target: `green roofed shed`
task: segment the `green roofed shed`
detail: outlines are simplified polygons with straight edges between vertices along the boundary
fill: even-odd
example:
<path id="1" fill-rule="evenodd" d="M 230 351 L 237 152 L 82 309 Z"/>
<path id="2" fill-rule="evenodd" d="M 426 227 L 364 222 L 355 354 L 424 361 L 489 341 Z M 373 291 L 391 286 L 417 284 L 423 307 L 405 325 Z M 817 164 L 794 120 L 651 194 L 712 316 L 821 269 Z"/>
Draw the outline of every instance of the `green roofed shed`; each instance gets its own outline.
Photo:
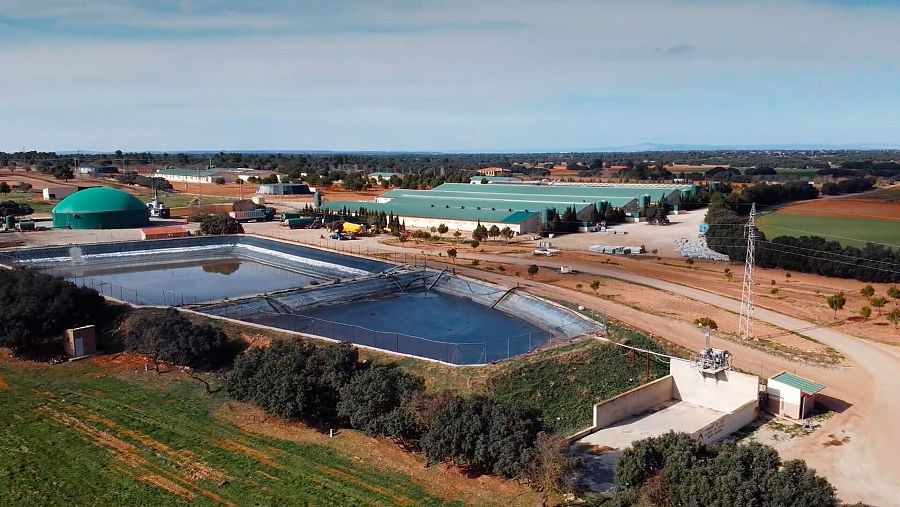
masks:
<path id="1" fill-rule="evenodd" d="M 805 393 L 812 394 L 818 393 L 826 387 L 822 384 L 787 372 L 783 372 L 771 378 L 773 379 L 790 386 L 798 389 Z"/>

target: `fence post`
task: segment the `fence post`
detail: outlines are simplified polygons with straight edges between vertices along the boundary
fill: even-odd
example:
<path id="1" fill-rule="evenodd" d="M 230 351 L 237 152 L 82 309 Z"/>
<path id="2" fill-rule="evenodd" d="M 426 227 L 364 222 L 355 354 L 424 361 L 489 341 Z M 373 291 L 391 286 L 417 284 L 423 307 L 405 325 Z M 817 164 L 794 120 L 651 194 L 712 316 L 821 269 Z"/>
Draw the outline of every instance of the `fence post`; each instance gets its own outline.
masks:
<path id="1" fill-rule="evenodd" d="M 505 358 L 509 359 L 510 355 L 510 337 L 507 337 L 507 357 Z"/>
<path id="2" fill-rule="evenodd" d="M 532 349 L 532 334 L 533 333 L 529 332 L 529 346 L 528 351 L 530 352 Z"/>
<path id="3" fill-rule="evenodd" d="M 395 352 L 399 352 L 399 333 L 395 333 Z"/>

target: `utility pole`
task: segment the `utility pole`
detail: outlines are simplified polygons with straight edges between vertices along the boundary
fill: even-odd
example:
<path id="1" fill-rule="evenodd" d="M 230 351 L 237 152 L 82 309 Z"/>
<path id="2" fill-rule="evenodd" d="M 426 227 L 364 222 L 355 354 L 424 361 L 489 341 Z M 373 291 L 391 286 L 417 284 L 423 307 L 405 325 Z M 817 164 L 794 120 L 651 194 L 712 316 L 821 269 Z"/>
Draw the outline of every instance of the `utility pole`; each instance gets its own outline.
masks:
<path id="1" fill-rule="evenodd" d="M 742 288 L 741 307 L 739 325 L 739 337 L 745 340 L 753 338 L 752 329 L 752 322 L 754 309 L 753 302 L 753 270 L 755 250 L 756 232 L 756 210 L 755 203 L 752 203 L 749 218 L 746 227 L 747 246 Z"/>

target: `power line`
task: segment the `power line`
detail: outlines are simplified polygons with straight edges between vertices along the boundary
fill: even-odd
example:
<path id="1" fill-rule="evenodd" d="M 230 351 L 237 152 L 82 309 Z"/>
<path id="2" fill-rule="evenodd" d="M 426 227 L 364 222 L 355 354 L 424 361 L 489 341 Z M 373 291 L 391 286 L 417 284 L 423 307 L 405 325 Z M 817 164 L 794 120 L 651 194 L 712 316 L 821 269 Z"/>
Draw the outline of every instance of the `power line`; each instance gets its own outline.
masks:
<path id="1" fill-rule="evenodd" d="M 881 271 L 896 274 L 900 274 L 900 271 L 867 265 L 863 265 L 860 263 L 868 261 L 867 259 L 860 259 L 861 262 L 852 262 L 844 261 L 794 252 L 775 249 L 771 250 L 781 253 L 793 255 L 806 258 L 820 260 L 829 262 L 861 267 L 865 269 Z M 744 245 L 721 245 L 724 247 L 736 249 L 747 247 Z"/>
<path id="2" fill-rule="evenodd" d="M 900 268 L 900 263 L 884 261 L 875 259 L 871 259 L 854 255 L 847 254 L 839 252 L 833 252 L 825 250 L 821 250 L 782 243 L 779 243 L 768 240 L 762 240 L 758 239 L 755 241 L 769 245 L 773 245 L 777 247 L 788 247 L 812 252 L 844 257 L 850 259 L 855 259 L 861 261 L 879 263 Z M 719 239 L 742 240 L 745 238 L 739 237 L 709 237 L 705 239 Z M 720 245 L 720 247 L 729 247 L 731 248 L 743 246 L 744 245 Z"/>

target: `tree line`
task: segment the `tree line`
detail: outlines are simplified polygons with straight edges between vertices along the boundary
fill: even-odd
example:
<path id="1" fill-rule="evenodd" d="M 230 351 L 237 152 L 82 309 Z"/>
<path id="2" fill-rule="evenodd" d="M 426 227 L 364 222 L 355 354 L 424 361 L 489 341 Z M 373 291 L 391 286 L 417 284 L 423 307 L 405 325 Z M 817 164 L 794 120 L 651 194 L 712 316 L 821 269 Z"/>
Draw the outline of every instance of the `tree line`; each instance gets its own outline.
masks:
<path id="1" fill-rule="evenodd" d="M 474 473 L 485 473 L 527 481 L 540 489 L 547 488 L 557 490 L 568 484 L 569 459 L 558 437 L 553 437 L 540 421 L 540 412 L 519 403 L 499 402 L 484 396 L 466 397 L 448 393 L 426 393 L 424 380 L 391 364 L 372 364 L 359 361 L 357 349 L 348 343 L 332 344 L 316 344 L 291 340 L 275 340 L 267 347 L 253 348 L 238 356 L 226 385 L 226 392 L 236 400 L 250 402 L 273 414 L 289 419 L 302 420 L 325 427 L 348 427 L 360 430 L 372 436 L 390 438 L 408 449 L 421 451 L 429 464 L 452 463 Z"/>
<path id="2" fill-rule="evenodd" d="M 792 237 L 780 236 L 768 240 L 763 232 L 758 231 L 755 259 L 757 266 L 784 269 L 835 277 L 856 279 L 867 282 L 900 282 L 900 250 L 883 245 L 869 243 L 864 247 L 845 246 L 838 242 L 815 236 Z M 746 226 L 751 203 L 764 204 L 779 204 L 793 200 L 806 198 L 813 193 L 803 186 L 813 188 L 809 184 L 794 183 L 782 185 L 757 185 L 745 188 L 738 192 L 713 194 L 705 220 L 710 227 L 706 234 L 708 246 L 718 252 L 728 255 L 732 261 L 742 262 L 746 256 Z"/>

